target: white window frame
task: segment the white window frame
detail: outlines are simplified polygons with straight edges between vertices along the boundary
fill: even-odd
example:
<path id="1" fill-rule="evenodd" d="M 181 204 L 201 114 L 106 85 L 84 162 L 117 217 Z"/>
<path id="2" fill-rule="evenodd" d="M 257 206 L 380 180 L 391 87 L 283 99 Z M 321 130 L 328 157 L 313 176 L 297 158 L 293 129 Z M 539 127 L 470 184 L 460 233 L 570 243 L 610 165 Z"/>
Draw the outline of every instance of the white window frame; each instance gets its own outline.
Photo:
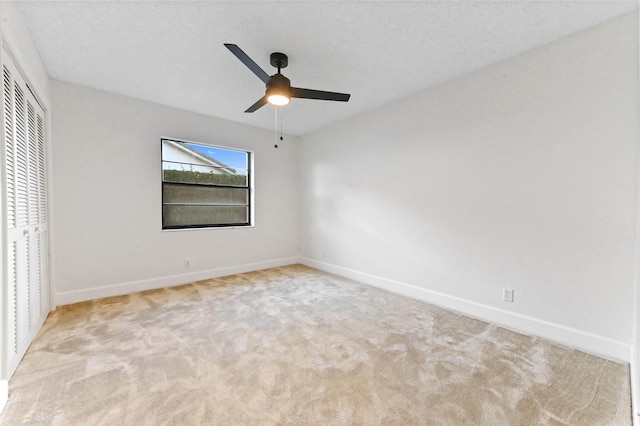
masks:
<path id="1" fill-rule="evenodd" d="M 221 229 L 254 227 L 254 183 L 253 179 L 254 173 L 254 155 L 253 151 L 234 147 L 230 147 L 186 140 L 168 137 L 161 137 L 161 183 L 162 205 L 162 230 L 167 231 L 205 229 Z M 165 180 L 164 165 L 166 161 L 163 150 L 165 140 L 183 146 L 187 144 L 216 149 L 239 152 L 243 153 L 247 155 L 247 169 L 246 186 L 240 185 L 208 184 L 168 181 Z M 167 203 L 165 199 L 165 186 L 182 186 L 188 188 L 199 187 L 222 188 L 227 188 L 231 189 L 240 188 L 246 189 L 247 193 L 247 204 L 235 204 L 231 205 L 223 204 L 211 204 L 211 207 L 231 207 L 244 206 L 247 210 L 247 218 L 246 222 L 215 223 L 200 223 L 184 224 L 178 225 L 165 223 L 165 207 L 172 204 Z M 222 165 L 221 168 L 232 168 L 227 166 Z M 183 205 L 190 205 L 186 203 Z"/>

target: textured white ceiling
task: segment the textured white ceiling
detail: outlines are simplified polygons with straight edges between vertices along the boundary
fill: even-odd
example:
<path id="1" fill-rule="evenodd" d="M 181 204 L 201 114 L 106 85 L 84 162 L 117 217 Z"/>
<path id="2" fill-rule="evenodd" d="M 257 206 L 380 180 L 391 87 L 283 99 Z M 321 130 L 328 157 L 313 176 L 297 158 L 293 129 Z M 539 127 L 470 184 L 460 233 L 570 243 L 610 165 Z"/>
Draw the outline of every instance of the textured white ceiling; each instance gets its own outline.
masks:
<path id="1" fill-rule="evenodd" d="M 352 93 L 349 103 L 294 99 L 283 111 L 285 133 L 302 135 L 482 67 L 511 57 L 636 9 L 639 4 L 635 1 L 376 1 L 341 2 L 337 1 L 270 1 L 248 2 L 143 1 L 69 2 L 33 1 L 19 3 L 28 27 L 52 78 L 88 86 L 268 129 L 274 126 L 274 108 L 267 106 L 252 114 L 242 112 L 264 94 L 264 84 L 224 47 L 223 43 L 236 43 L 269 74 L 276 73 L 269 63 L 270 52 L 281 51 L 289 55 L 289 66 L 282 72 L 298 87 Z"/>

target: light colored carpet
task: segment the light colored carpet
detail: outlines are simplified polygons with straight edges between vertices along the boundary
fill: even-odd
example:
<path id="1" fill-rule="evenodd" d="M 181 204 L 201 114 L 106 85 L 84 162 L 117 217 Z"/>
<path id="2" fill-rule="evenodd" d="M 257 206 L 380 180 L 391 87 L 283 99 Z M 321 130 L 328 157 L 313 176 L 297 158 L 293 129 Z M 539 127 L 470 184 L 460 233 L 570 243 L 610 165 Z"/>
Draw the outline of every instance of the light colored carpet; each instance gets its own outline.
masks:
<path id="1" fill-rule="evenodd" d="M 10 382 L 10 400 L 0 418 L 2 425 L 180 425 L 345 424 L 498 425 L 631 425 L 628 367 L 536 338 L 526 336 L 445 310 L 298 265 L 294 265 L 193 283 L 188 285 L 60 307 L 51 314 Z"/>

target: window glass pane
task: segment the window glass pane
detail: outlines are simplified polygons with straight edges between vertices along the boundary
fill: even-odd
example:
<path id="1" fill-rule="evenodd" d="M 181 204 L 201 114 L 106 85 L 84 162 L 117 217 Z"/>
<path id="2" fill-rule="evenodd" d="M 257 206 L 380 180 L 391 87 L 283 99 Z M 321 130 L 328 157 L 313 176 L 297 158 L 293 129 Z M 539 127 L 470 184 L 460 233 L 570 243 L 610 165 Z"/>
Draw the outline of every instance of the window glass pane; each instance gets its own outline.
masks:
<path id="1" fill-rule="evenodd" d="M 176 182 L 193 183 L 214 185 L 248 186 L 248 177 L 247 170 L 241 169 L 236 169 L 236 173 L 220 173 L 218 169 L 207 168 L 203 166 L 195 166 L 190 170 L 179 170 L 168 168 L 176 165 L 167 162 L 163 162 L 163 180 L 166 182 Z"/>
<path id="2" fill-rule="evenodd" d="M 191 143 L 187 143 L 170 140 L 162 140 L 162 149 L 163 181 L 225 185 L 248 186 L 248 175 L 249 153 L 240 151 Z"/>
<path id="3" fill-rule="evenodd" d="M 248 223 L 248 208 L 245 206 L 206 206 L 181 205 L 164 205 L 163 208 L 164 227 L 181 226 L 221 225 L 244 224 Z"/>
<path id="4" fill-rule="evenodd" d="M 175 228 L 221 226 L 238 226 L 251 224 L 251 210 L 250 167 L 250 152 L 162 138 L 161 142 L 162 162 L 162 170 L 163 228 Z"/>
<path id="5" fill-rule="evenodd" d="M 178 204 L 194 204 L 198 205 L 207 204 L 212 205 L 229 204 L 248 205 L 248 190 L 244 188 L 216 187 L 193 185 L 186 185 L 166 183 L 163 186 L 163 202 L 166 204 L 180 203 Z"/>

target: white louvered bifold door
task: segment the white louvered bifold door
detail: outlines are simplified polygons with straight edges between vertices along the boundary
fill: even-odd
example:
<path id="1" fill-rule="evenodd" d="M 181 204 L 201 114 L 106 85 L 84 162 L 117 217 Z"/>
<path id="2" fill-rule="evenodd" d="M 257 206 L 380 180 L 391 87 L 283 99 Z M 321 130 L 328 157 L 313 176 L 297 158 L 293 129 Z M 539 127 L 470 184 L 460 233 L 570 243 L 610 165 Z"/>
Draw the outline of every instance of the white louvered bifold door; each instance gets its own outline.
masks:
<path id="1" fill-rule="evenodd" d="M 5 179 L 6 183 L 6 225 L 7 245 L 5 303 L 7 321 L 5 331 L 4 377 L 10 378 L 23 355 L 44 321 L 49 310 L 48 273 L 46 194 L 46 162 L 44 112 L 8 55 L 3 49 L 3 99 Z"/>

